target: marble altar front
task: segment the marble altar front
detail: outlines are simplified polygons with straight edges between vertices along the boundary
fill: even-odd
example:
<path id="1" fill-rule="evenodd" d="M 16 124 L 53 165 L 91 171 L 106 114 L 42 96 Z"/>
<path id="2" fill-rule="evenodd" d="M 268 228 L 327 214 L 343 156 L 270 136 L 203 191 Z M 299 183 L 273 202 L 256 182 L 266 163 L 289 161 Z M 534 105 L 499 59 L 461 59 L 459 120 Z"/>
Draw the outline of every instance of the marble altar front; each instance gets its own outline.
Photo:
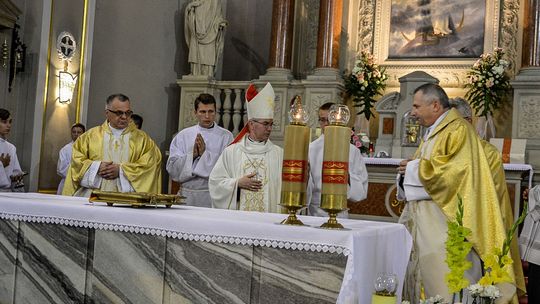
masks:
<path id="1" fill-rule="evenodd" d="M 401 225 L 343 219 L 343 224 L 351 229 L 346 231 L 328 231 L 311 227 L 290 227 L 275 224 L 285 215 L 241 212 L 181 206 L 176 206 L 171 209 L 159 208 L 134 209 L 127 207 L 108 207 L 104 205 L 93 205 L 83 200 L 57 196 L 21 193 L 0 195 L 0 303 L 336 303 L 364 303 L 370 301 L 373 281 L 378 272 L 392 272 L 403 278 L 411 244 L 410 236 Z M 301 217 L 306 224 L 315 225 L 322 223 L 324 218 Z"/>

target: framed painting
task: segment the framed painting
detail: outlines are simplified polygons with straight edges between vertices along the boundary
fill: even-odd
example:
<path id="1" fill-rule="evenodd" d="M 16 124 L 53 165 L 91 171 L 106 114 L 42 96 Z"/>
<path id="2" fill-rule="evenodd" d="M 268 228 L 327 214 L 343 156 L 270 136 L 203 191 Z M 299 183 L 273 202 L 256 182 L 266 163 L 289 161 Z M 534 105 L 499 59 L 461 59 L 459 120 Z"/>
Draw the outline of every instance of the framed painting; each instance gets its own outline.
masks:
<path id="1" fill-rule="evenodd" d="M 491 52 L 497 44 L 499 29 L 499 21 L 500 1 L 478 0 L 382 0 L 376 2 L 375 13 L 375 23 L 373 45 L 373 53 L 377 61 L 384 66 L 393 78 L 388 85 L 399 86 L 398 78 L 409 72 L 420 70 L 424 71 L 439 79 L 443 85 L 454 87 L 461 87 L 465 78 L 465 73 L 481 54 L 485 52 Z"/>

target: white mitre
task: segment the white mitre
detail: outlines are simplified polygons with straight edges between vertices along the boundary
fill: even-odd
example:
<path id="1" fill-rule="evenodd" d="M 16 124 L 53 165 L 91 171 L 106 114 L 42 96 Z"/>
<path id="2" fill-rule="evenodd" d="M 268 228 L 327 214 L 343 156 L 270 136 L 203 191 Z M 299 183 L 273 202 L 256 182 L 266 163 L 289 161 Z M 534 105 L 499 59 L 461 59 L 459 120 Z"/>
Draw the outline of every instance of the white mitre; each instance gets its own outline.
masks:
<path id="1" fill-rule="evenodd" d="M 265 87 L 259 92 L 257 92 L 256 88 L 252 83 L 248 88 L 245 93 L 246 104 L 248 120 L 255 119 L 273 119 L 274 117 L 275 96 L 274 91 L 270 83 L 267 83 Z M 246 121 L 243 128 L 236 137 L 231 144 L 234 144 L 240 141 L 248 131 L 248 125 Z"/>
<path id="2" fill-rule="evenodd" d="M 246 99 L 247 111 L 248 119 L 273 119 L 274 117 L 275 96 L 274 91 L 270 83 L 267 83 L 265 87 L 261 91 L 257 93 L 255 86 L 251 85 L 246 91 Z"/>

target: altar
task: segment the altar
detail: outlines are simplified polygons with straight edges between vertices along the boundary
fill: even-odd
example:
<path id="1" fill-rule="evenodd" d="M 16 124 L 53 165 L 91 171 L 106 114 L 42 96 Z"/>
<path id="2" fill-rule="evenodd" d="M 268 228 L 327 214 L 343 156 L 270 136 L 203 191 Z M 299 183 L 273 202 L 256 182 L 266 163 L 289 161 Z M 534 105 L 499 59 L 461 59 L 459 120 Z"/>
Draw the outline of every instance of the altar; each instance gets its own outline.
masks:
<path id="1" fill-rule="evenodd" d="M 348 202 L 350 218 L 365 219 L 388 221 L 397 221 L 404 206 L 404 202 L 401 202 L 396 199 L 396 184 L 397 168 L 402 158 L 368 158 L 364 158 L 368 174 L 368 196 L 365 200 L 358 202 Z M 521 196 L 523 187 L 531 187 L 534 173 L 532 166 L 528 164 L 503 164 L 508 190 L 514 213 L 514 221 L 518 218 L 520 213 L 515 210 L 521 211 L 522 207 L 522 201 Z"/>
<path id="2" fill-rule="evenodd" d="M 324 218 L 300 216 L 301 220 L 309 226 L 299 227 L 278 225 L 286 215 L 210 209 L 185 206 L 133 208 L 129 207 L 109 207 L 102 203 L 89 204 L 88 199 L 31 193 L 0 193 L 0 303 L 80 303 L 84 302 L 117 303 L 371 303 L 374 281 L 378 273 L 394 273 L 398 276 L 400 292 L 412 243 L 410 235 L 402 225 L 390 223 L 341 219 L 347 230 L 339 231 L 315 228 L 324 222 Z"/>

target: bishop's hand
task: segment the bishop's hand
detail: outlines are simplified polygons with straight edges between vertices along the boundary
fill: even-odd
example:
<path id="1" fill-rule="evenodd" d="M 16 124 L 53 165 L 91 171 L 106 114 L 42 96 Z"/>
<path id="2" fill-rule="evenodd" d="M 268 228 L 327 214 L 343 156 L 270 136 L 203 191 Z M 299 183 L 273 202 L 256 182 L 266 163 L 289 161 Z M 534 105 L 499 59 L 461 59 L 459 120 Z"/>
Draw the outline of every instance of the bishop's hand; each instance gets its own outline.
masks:
<path id="1" fill-rule="evenodd" d="M 262 189 L 262 182 L 260 181 L 256 178 L 257 174 L 258 173 L 252 173 L 241 177 L 238 181 L 238 186 L 239 188 L 251 191 L 258 191 Z"/>

